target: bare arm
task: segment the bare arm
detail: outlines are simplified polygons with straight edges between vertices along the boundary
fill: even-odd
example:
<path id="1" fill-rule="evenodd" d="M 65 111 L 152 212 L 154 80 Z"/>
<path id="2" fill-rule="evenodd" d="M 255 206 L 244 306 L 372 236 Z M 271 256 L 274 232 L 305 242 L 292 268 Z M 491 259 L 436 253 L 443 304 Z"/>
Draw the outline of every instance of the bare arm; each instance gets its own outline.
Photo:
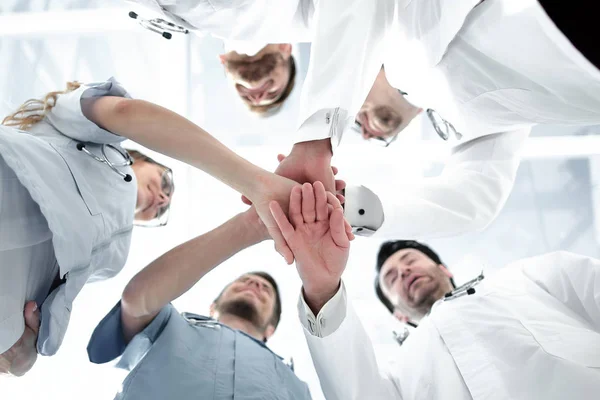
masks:
<path id="1" fill-rule="evenodd" d="M 171 250 L 153 262 L 135 276 L 125 288 L 121 299 L 123 331 L 127 343 L 153 320 L 163 307 L 186 292 L 192 287 L 206 274 L 226 260 L 240 251 L 257 243 L 267 238 L 267 234 L 263 227 L 259 225 L 259 220 L 253 209 L 243 213 L 239 214 L 213 230 L 189 241 Z"/>
<path id="2" fill-rule="evenodd" d="M 268 209 L 268 203 L 272 200 L 277 200 L 286 210 L 290 191 L 294 184 L 292 180 L 273 174 L 258 167 L 239 156 L 201 128 L 185 118 L 158 105 L 141 100 L 110 96 L 83 99 L 81 104 L 84 115 L 90 120 L 106 130 L 128 138 L 156 151 L 187 163 L 200 169 L 218 179 L 250 199 L 255 206 L 258 214 L 263 221 L 269 233 L 274 240 L 276 249 L 289 263 L 293 262 L 293 257 Z"/>

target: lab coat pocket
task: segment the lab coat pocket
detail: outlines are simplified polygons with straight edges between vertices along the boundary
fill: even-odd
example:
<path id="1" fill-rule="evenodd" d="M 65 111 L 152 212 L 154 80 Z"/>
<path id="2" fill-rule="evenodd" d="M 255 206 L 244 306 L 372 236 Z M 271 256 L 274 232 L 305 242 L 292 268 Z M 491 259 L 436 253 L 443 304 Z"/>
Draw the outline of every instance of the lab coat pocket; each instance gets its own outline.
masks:
<path id="1" fill-rule="evenodd" d="M 88 210 L 92 216 L 100 214 L 100 207 L 94 196 L 93 192 L 88 183 L 84 175 L 87 164 L 88 161 L 98 162 L 91 159 L 84 159 L 81 157 L 87 157 L 83 154 L 72 154 L 52 144 L 50 144 L 54 149 L 63 159 L 71 174 L 81 197 Z"/>
<path id="2" fill-rule="evenodd" d="M 526 320 L 522 322 L 525 327 L 531 334 L 545 352 L 555 357 L 570 361 L 586 367 L 596 368 L 600 368 L 600 333 L 594 331 L 590 328 L 579 322 L 574 321 L 538 321 Z"/>

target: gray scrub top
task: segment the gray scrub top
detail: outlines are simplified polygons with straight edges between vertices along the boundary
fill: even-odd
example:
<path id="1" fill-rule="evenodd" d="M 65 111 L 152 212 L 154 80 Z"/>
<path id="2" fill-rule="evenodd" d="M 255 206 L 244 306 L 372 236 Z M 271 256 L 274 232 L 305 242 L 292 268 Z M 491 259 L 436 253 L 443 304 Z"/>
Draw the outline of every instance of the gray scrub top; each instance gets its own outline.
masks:
<path id="1" fill-rule="evenodd" d="M 104 82 L 82 85 L 79 89 L 59 96 L 55 106 L 44 120 L 26 132 L 0 125 L 0 154 L 39 207 L 50 228 L 55 256 L 59 264 L 60 274 L 66 281 L 49 295 L 41 306 L 41 323 L 37 346 L 39 353 L 47 356 L 55 354 L 62 342 L 69 322 L 73 301 L 86 283 L 106 279 L 115 275 L 123 268 L 129 251 L 137 194 L 137 181 L 126 182 L 114 170 L 77 149 L 77 144 L 84 142 L 90 152 L 99 155 L 103 144 L 111 144 L 118 147 L 125 138 L 104 130 L 86 118 L 81 111 L 81 98 L 107 96 L 130 97 L 124 88 L 113 79 Z M 122 172 L 134 175 L 130 167 L 118 167 Z"/>
<path id="2" fill-rule="evenodd" d="M 123 384 L 122 391 L 114 398 L 122 400 L 147 399 L 260 400 L 300 400 L 311 399 L 308 386 L 296 377 L 292 370 L 264 344 L 238 330 L 232 329 L 210 318 L 189 313 L 179 314 L 171 304 L 165 306 L 153 321 L 128 344 L 124 342 L 121 320 L 121 307 L 119 302 L 95 329 L 88 346 L 88 354 L 91 362 L 101 364 L 121 357 L 117 366 L 131 371 Z"/>

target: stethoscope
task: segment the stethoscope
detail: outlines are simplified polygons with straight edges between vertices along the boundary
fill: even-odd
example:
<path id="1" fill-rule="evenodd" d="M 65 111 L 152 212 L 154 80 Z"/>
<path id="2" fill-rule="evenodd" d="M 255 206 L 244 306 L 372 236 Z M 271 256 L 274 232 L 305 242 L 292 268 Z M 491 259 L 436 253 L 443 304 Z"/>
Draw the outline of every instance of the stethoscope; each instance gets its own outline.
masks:
<path id="1" fill-rule="evenodd" d="M 473 295 L 476 291 L 474 287 L 476 285 L 484 279 L 484 275 L 483 270 L 477 277 L 454 289 L 452 291 L 445 294 L 444 297 L 439 300 L 444 302 L 462 297 L 466 295 Z M 404 343 L 409 336 L 410 332 L 408 328 L 404 327 L 403 331 L 399 333 L 395 331 L 392 332 L 394 339 L 400 346 Z M 406 321 L 405 324 L 413 328 L 417 328 L 418 324 L 412 321 Z"/>
<path id="2" fill-rule="evenodd" d="M 133 159 L 126 150 L 117 147 L 110 144 L 102 144 L 101 149 L 102 157 L 98 156 L 90 152 L 86 147 L 84 143 L 79 142 L 76 146 L 78 150 L 83 152 L 97 161 L 107 165 L 127 182 L 131 182 L 133 177 L 129 174 L 124 173 L 116 167 L 122 167 L 129 166 L 133 164 Z M 124 161 L 120 163 L 114 163 L 108 159 L 106 153 L 106 149 L 112 149 L 123 157 Z"/>
<path id="3" fill-rule="evenodd" d="M 151 31 L 159 34 L 166 39 L 171 39 L 173 34 L 169 32 L 188 34 L 189 30 L 183 26 L 177 25 L 173 23 L 160 18 L 150 19 L 149 20 L 141 18 L 136 12 L 130 11 L 128 15 L 130 18 L 138 20 L 141 26 Z"/>

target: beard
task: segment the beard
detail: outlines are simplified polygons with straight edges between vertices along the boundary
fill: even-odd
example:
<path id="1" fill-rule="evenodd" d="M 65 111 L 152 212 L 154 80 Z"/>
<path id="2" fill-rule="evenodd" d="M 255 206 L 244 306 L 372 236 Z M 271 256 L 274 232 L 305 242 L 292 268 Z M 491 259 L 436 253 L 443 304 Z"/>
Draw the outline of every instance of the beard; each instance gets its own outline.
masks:
<path id="1" fill-rule="evenodd" d="M 283 62 L 283 57 L 277 53 L 268 53 L 261 58 L 255 61 L 228 61 L 226 64 L 226 68 L 234 77 L 243 79 L 248 82 L 256 82 L 261 80 L 270 75 L 275 69 L 280 62 Z"/>
<path id="2" fill-rule="evenodd" d="M 236 299 L 234 300 L 218 303 L 216 307 L 220 314 L 226 314 L 233 315 L 249 322 L 262 333 L 266 328 L 268 324 L 263 321 L 256 307 L 251 303 L 243 299 Z"/>

